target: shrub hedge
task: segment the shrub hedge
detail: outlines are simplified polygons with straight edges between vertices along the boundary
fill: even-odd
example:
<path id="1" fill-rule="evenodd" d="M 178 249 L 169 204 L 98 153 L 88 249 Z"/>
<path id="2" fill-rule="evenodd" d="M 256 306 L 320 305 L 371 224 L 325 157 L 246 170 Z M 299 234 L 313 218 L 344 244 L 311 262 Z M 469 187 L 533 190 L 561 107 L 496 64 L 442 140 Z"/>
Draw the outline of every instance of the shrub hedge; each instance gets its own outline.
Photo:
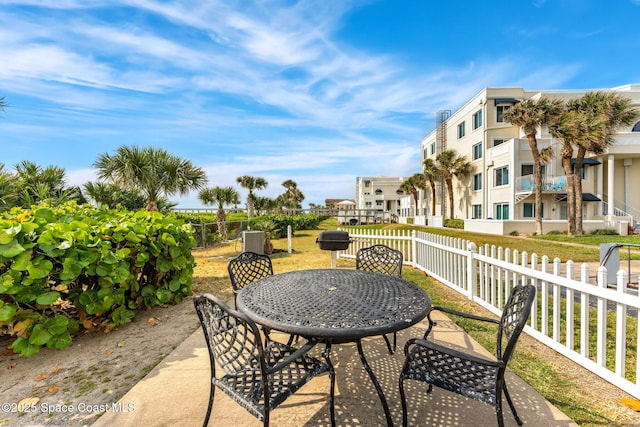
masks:
<path id="1" fill-rule="evenodd" d="M 191 287 L 194 263 L 191 249 L 195 244 L 192 227 L 177 219 L 155 212 L 98 209 L 87 205 L 79 206 L 72 202 L 58 207 L 41 206 L 30 209 L 15 208 L 0 215 L 0 335 L 7 334 L 17 337 L 12 344 L 13 351 L 27 357 L 37 353 L 44 346 L 60 349 L 71 345 L 72 335 L 82 329 L 110 328 L 128 323 L 135 317 L 135 310 L 159 305 L 179 303 L 185 297 L 192 294 Z"/>

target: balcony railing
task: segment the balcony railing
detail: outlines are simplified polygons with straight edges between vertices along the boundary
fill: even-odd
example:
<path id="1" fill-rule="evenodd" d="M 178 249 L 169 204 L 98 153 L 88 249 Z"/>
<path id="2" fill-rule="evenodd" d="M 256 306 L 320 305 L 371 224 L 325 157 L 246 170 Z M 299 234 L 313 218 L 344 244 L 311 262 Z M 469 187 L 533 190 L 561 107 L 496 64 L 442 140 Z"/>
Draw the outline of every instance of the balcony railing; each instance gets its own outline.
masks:
<path id="1" fill-rule="evenodd" d="M 543 193 L 562 193 L 567 191 L 567 181 L 566 176 L 563 175 L 559 176 L 542 176 L 542 189 Z M 526 175 L 524 176 L 516 177 L 516 193 L 533 193 L 535 190 L 535 179 L 534 175 Z"/>

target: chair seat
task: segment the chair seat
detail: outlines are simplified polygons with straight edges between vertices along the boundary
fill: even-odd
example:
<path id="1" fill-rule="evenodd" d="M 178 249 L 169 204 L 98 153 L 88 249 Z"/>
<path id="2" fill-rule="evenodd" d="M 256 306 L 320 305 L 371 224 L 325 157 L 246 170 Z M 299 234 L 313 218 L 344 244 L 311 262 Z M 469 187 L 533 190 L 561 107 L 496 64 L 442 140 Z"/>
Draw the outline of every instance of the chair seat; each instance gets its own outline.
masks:
<path id="1" fill-rule="evenodd" d="M 414 345 L 407 356 L 408 362 L 408 369 L 405 374 L 405 378 L 422 381 L 464 396 L 493 405 L 496 405 L 496 383 L 498 378 L 499 368 L 491 365 L 497 363 L 487 359 L 487 364 L 461 357 L 451 353 L 456 351 L 448 349 L 447 353 L 440 350 L 445 348 L 429 342 L 429 345 Z"/>
<path id="2" fill-rule="evenodd" d="M 313 378 L 324 372 L 329 372 L 330 368 L 327 364 L 309 355 L 305 354 L 274 373 L 268 375 L 271 392 L 269 404 L 269 410 L 273 410 L 285 400 Z M 252 364 L 245 369 L 219 378 L 214 378 L 212 382 L 248 411 L 261 420 L 264 418 L 264 392 L 262 384 L 261 371 L 258 359 L 254 359 Z M 268 368 L 277 364 L 282 360 L 295 352 L 296 348 L 274 341 L 270 341 L 264 350 Z"/>

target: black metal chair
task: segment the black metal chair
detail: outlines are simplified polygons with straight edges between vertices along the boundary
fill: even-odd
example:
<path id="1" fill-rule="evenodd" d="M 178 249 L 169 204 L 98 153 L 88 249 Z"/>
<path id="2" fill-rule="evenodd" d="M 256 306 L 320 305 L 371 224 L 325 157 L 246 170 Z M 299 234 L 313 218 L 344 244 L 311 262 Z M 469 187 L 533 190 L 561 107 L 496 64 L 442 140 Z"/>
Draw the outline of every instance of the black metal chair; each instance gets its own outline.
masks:
<path id="1" fill-rule="evenodd" d="M 335 424 L 334 401 L 335 374 L 329 360 L 325 363 L 306 353 L 317 344 L 312 339 L 299 349 L 274 341 L 268 341 L 263 345 L 257 325 L 242 313 L 234 310 L 213 295 L 205 294 L 194 297 L 194 304 L 203 329 L 209 352 L 211 371 L 211 386 L 207 411 L 203 426 L 207 426 L 212 410 L 216 386 L 267 426 L 268 426 L 270 413 L 305 384 L 321 373 L 329 372 L 331 384 L 330 389 L 330 407 L 332 424 Z M 216 364 L 222 369 L 224 375 L 216 376 Z"/>
<path id="2" fill-rule="evenodd" d="M 401 251 L 389 247 L 385 245 L 379 244 L 359 249 L 356 254 L 356 269 L 361 270 L 402 277 L 403 255 Z"/>
<path id="3" fill-rule="evenodd" d="M 356 254 L 356 269 L 395 276 L 402 277 L 403 253 L 400 251 L 381 244 L 371 246 L 359 249 Z M 397 348 L 397 333 L 393 334 L 393 347 L 387 336 L 383 335 L 390 354 L 393 354 Z"/>
<path id="4" fill-rule="evenodd" d="M 450 391 L 495 406 L 499 427 L 504 425 L 502 409 L 502 396 L 503 392 L 518 425 L 523 424 L 509 395 L 504 377 L 507 365 L 512 355 L 519 337 L 529 317 L 536 292 L 534 285 L 518 285 L 512 289 L 500 319 L 487 318 L 439 307 L 431 309 L 475 320 L 498 324 L 496 352 L 496 361 L 448 348 L 427 340 L 427 337 L 435 323 L 431 319 L 431 312 L 428 316 L 430 326 L 422 339 L 416 338 L 410 339 L 405 346 L 405 360 L 399 383 L 403 412 L 403 426 L 407 426 L 407 406 L 404 387 L 404 380 L 409 379 L 429 383 L 427 392 L 431 392 L 434 385 Z"/>
<path id="5" fill-rule="evenodd" d="M 267 255 L 247 251 L 230 260 L 227 267 L 234 294 L 234 296 L 243 288 L 247 285 L 261 278 L 268 276 L 273 275 L 273 270 L 271 258 Z"/>

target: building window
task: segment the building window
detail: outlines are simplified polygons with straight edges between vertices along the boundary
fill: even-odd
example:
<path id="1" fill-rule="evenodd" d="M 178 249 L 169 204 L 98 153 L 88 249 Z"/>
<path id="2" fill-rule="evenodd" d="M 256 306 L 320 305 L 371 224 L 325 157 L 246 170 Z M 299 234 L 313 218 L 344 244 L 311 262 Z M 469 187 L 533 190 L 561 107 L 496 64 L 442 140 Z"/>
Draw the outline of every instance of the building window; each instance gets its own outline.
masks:
<path id="1" fill-rule="evenodd" d="M 435 142 L 431 144 L 431 155 L 435 154 L 436 148 L 436 146 Z"/>
<path id="2" fill-rule="evenodd" d="M 474 114 L 473 115 L 473 130 L 477 129 L 482 126 L 482 110 L 480 110 Z"/>
<path id="3" fill-rule="evenodd" d="M 462 123 L 458 124 L 457 131 L 458 132 L 457 135 L 458 139 L 459 139 L 465 136 L 465 122 L 463 121 Z"/>
<path id="4" fill-rule="evenodd" d="M 372 202 L 368 201 L 366 202 L 365 203 L 365 208 L 371 208 L 372 206 Z"/>
<path id="5" fill-rule="evenodd" d="M 563 203 L 559 205 L 559 219 L 562 220 L 567 220 L 568 218 L 568 211 L 567 204 L 565 203 Z"/>
<path id="6" fill-rule="evenodd" d="M 496 204 L 495 207 L 495 213 L 496 219 L 503 220 L 508 220 L 509 218 L 509 206 L 508 202 L 503 204 Z"/>
<path id="7" fill-rule="evenodd" d="M 494 147 L 502 144 L 506 142 L 509 139 L 503 138 L 497 138 L 493 139 L 493 145 Z"/>
<path id="8" fill-rule="evenodd" d="M 482 173 L 477 173 L 479 174 L 474 174 L 473 179 L 473 190 L 476 191 L 482 190 Z"/>
<path id="9" fill-rule="evenodd" d="M 472 219 L 480 219 L 483 217 L 482 214 L 482 205 L 480 204 L 474 204 L 476 205 L 472 205 Z"/>
<path id="10" fill-rule="evenodd" d="M 475 160 L 482 158 L 482 144 L 481 142 L 477 144 L 476 144 L 472 147 L 473 151 L 472 157 L 474 161 Z"/>
<path id="11" fill-rule="evenodd" d="M 376 200 L 376 206 L 383 206 L 383 200 Z"/>
<path id="12" fill-rule="evenodd" d="M 504 113 L 510 109 L 512 107 L 509 105 L 499 105 L 497 106 L 496 107 L 496 122 L 500 123 L 504 123 Z"/>
<path id="13" fill-rule="evenodd" d="M 495 169 L 495 175 L 494 186 L 499 186 L 508 185 L 509 183 L 509 175 L 508 168 L 509 167 L 505 166 L 500 168 Z"/>
<path id="14" fill-rule="evenodd" d="M 367 180 L 364 181 L 364 186 L 365 188 L 369 188 L 371 185 L 371 181 Z"/>
<path id="15" fill-rule="evenodd" d="M 375 192 L 376 195 L 379 195 L 383 193 L 384 192 L 380 189 L 376 189 Z"/>
<path id="16" fill-rule="evenodd" d="M 535 208 L 535 203 L 524 203 L 523 206 L 523 218 L 534 218 L 536 217 Z M 542 204 L 541 215 L 544 216 L 544 204 Z"/>
<path id="17" fill-rule="evenodd" d="M 535 173 L 533 164 L 521 164 L 521 176 L 534 175 Z M 541 165 L 541 176 L 545 178 L 546 172 L 546 165 Z"/>

